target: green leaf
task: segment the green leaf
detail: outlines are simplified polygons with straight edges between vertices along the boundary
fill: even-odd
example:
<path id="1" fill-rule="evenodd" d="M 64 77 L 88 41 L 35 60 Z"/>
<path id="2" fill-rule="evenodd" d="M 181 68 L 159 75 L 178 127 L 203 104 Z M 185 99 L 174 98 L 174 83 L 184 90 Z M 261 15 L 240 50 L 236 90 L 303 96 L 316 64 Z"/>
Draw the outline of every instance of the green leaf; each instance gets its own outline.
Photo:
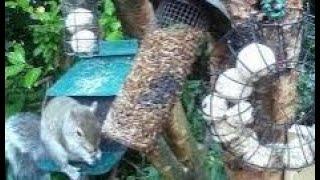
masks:
<path id="1" fill-rule="evenodd" d="M 159 180 L 161 179 L 160 174 L 154 167 L 150 166 L 148 167 L 147 167 L 141 170 L 144 172 L 145 172 L 146 176 L 146 177 L 142 179 L 151 180 Z"/>
<path id="2" fill-rule="evenodd" d="M 7 79 L 9 77 L 14 76 L 18 74 L 24 70 L 25 66 L 25 64 L 16 64 L 18 65 L 13 65 L 5 67 L 5 79 Z"/>
<path id="3" fill-rule="evenodd" d="M 19 91 L 15 91 L 11 92 L 10 99 L 9 101 L 5 103 L 5 113 L 6 117 L 10 116 L 16 113 L 21 111 L 23 109 L 25 102 L 25 94 L 21 90 Z"/>
<path id="4" fill-rule="evenodd" d="M 41 68 L 34 68 L 30 70 L 29 70 L 24 77 L 23 82 L 23 86 L 27 88 L 31 88 L 33 86 L 40 76 L 42 71 Z"/>
<path id="5" fill-rule="evenodd" d="M 25 51 L 22 45 L 17 43 L 13 45 L 14 51 L 7 53 L 7 57 L 9 62 L 16 65 L 18 64 L 22 64 L 26 63 L 25 58 Z"/>
<path id="6" fill-rule="evenodd" d="M 64 174 L 55 172 L 56 173 L 52 173 L 51 176 L 51 178 L 49 179 L 54 180 L 68 180 L 68 177 L 65 175 Z"/>
<path id="7" fill-rule="evenodd" d="M 5 89 L 6 89 L 12 86 L 13 85 L 13 81 L 11 80 L 9 80 L 5 79 Z"/>
<path id="8" fill-rule="evenodd" d="M 111 30 L 116 31 L 120 29 L 121 27 L 121 23 L 119 21 L 115 21 L 117 22 L 114 22 L 111 24 L 110 25 Z"/>
<path id="9" fill-rule="evenodd" d="M 118 31 L 114 31 L 116 32 L 111 32 L 111 33 L 107 35 L 106 40 L 119 40 L 123 38 L 123 36 L 122 32 Z"/>
<path id="10" fill-rule="evenodd" d="M 33 52 L 33 56 L 37 56 L 41 54 L 42 52 L 42 48 L 43 47 L 39 46 L 35 48 Z"/>
<path id="11" fill-rule="evenodd" d="M 16 2 L 12 1 L 5 1 L 5 7 L 12 8 L 16 8 L 17 4 Z"/>
<path id="12" fill-rule="evenodd" d="M 105 0 L 104 9 L 104 13 L 105 13 L 110 16 L 114 14 L 115 12 L 115 8 L 113 2 L 110 0 Z"/>
<path id="13" fill-rule="evenodd" d="M 16 0 L 19 6 L 24 9 L 28 9 L 29 7 L 29 0 Z"/>

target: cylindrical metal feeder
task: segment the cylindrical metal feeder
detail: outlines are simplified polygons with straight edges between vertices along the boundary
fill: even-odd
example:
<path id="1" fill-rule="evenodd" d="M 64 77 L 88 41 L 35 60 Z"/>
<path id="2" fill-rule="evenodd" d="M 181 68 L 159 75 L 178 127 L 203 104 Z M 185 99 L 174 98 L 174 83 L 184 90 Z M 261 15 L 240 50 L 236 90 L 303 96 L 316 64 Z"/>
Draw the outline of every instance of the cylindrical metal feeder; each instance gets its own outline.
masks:
<path id="1" fill-rule="evenodd" d="M 150 152 L 157 148 L 153 145 L 158 136 L 163 130 L 168 121 L 171 116 L 171 110 L 176 100 L 177 96 L 181 93 L 181 89 L 186 77 L 191 72 L 191 65 L 195 62 L 197 49 L 199 44 L 204 37 L 204 33 L 200 30 L 195 29 L 187 26 L 170 27 L 157 30 L 147 33 L 141 44 L 140 50 L 135 59 L 135 64 L 127 78 L 119 95 L 115 100 L 104 124 L 102 130 L 105 136 L 115 140 L 132 148 L 144 152 Z"/>
<path id="2" fill-rule="evenodd" d="M 82 0 L 78 1 L 72 0 L 63 0 L 62 3 L 62 10 L 64 22 L 64 49 L 66 54 L 72 56 L 91 56 L 95 55 L 99 53 L 99 39 L 100 33 L 99 35 L 98 14 L 98 2 L 95 0 Z"/>

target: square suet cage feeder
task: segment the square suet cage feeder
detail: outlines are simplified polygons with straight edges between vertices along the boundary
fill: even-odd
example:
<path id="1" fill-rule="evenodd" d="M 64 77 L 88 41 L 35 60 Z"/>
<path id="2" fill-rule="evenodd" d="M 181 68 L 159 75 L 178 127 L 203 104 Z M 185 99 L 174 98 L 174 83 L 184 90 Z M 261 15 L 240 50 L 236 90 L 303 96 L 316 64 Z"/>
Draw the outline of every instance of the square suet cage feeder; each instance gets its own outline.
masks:
<path id="1" fill-rule="evenodd" d="M 98 1 L 94 0 L 78 0 L 80 1 L 72 0 L 62 0 L 62 11 L 64 23 L 64 50 L 67 55 L 72 56 L 93 56 L 99 54 L 99 49 L 100 44 L 99 42 L 100 34 L 98 22 L 99 17 L 98 10 Z"/>

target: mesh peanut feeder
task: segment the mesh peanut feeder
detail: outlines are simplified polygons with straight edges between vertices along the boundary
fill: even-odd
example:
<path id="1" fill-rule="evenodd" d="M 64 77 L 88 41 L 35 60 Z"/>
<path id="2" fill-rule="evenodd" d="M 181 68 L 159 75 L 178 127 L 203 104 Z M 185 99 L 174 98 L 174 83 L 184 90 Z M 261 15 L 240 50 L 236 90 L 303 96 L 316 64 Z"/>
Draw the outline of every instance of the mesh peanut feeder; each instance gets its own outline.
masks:
<path id="1" fill-rule="evenodd" d="M 197 48 L 204 35 L 203 31 L 186 26 L 172 27 L 161 29 L 146 34 L 141 44 L 140 51 L 137 55 L 132 70 L 123 86 L 121 91 L 114 103 L 111 111 L 108 115 L 103 127 L 103 131 L 105 135 L 122 143 L 132 148 L 145 152 L 152 150 L 154 148 L 153 144 L 158 134 L 162 131 L 163 127 L 170 118 L 171 110 L 177 98 L 181 91 L 182 86 L 186 77 L 191 72 L 191 66 L 196 59 Z"/>
<path id="2" fill-rule="evenodd" d="M 98 16 L 97 11 L 98 4 L 96 0 L 83 0 L 79 1 L 67 0 L 62 1 L 62 10 L 64 22 L 64 49 L 66 54 L 72 56 L 76 55 L 77 56 L 91 56 L 95 55 L 99 53 L 99 37 Z"/>
<path id="3" fill-rule="evenodd" d="M 306 15 L 296 20 L 288 18 L 279 21 L 271 20 L 261 22 L 254 15 L 245 22 L 238 24 L 221 40 L 227 44 L 230 55 L 227 69 L 218 71 L 212 75 L 216 77 L 216 81 L 212 84 L 214 91 L 203 100 L 202 107 L 203 113 L 208 123 L 208 127 L 214 140 L 220 142 L 226 151 L 242 162 L 243 166 L 260 170 L 265 169 L 273 170 L 300 169 L 312 165 L 315 160 L 315 146 L 314 85 L 315 70 L 314 65 L 314 48 L 310 48 L 310 44 L 314 43 L 314 31 L 313 16 Z M 286 9 L 293 14 L 297 12 L 293 10 Z M 285 15 L 290 17 L 290 13 Z"/>

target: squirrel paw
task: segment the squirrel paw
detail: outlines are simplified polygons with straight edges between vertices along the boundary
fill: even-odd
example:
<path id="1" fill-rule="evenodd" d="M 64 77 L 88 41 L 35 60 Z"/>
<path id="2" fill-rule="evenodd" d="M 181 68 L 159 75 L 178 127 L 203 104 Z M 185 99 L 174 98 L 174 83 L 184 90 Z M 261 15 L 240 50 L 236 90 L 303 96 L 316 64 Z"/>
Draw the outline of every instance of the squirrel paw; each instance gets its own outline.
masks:
<path id="1" fill-rule="evenodd" d="M 80 172 L 72 172 L 74 173 L 69 173 L 70 180 L 80 180 L 81 176 Z"/>
<path id="2" fill-rule="evenodd" d="M 80 170 L 81 169 L 76 167 L 70 166 L 69 167 L 65 169 L 65 170 L 67 174 L 70 178 L 72 180 L 79 180 L 81 176 L 81 173 L 79 172 Z"/>

